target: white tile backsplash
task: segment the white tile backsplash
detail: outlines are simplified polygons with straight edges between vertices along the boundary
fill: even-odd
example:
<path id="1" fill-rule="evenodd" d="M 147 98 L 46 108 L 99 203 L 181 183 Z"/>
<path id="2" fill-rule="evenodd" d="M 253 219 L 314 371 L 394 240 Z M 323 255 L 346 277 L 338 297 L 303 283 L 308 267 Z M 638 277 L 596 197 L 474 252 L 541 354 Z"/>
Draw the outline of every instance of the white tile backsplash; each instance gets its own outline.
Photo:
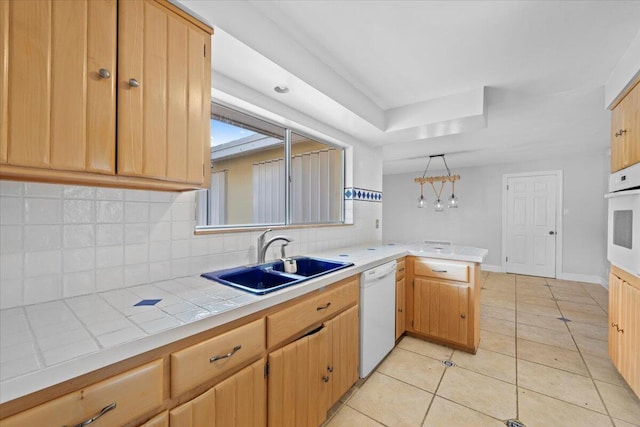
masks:
<path id="1" fill-rule="evenodd" d="M 0 253 L 0 309 L 25 306 L 37 303 L 125 288 L 147 283 L 194 275 L 203 272 L 256 262 L 256 241 L 259 231 L 195 236 L 195 192 L 177 193 L 0 181 Z M 381 218 L 381 203 L 346 201 L 346 215 L 355 219 L 355 225 L 335 228 L 309 228 L 273 231 L 270 236 L 282 234 L 295 240 L 287 246 L 287 255 L 296 255 L 379 239 L 381 234 L 374 227 L 375 218 Z M 124 325 L 119 333 L 102 340 L 111 342 L 130 338 L 142 330 Z M 269 250 L 268 258 L 280 257 L 280 245 L 276 244 Z M 163 327 L 160 323 L 146 326 L 150 329 Z M 216 306 L 215 310 L 224 310 L 225 306 Z M 172 281 L 172 286 L 181 286 Z"/>

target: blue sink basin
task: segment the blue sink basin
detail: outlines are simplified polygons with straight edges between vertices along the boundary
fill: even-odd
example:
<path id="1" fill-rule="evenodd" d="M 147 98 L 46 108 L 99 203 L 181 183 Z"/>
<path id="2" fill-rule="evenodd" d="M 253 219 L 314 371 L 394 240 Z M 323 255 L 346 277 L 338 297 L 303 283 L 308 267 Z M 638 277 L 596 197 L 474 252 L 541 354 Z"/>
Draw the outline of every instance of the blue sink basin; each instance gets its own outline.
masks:
<path id="1" fill-rule="evenodd" d="M 293 274 L 284 272 L 284 263 L 279 260 L 255 266 L 240 267 L 204 273 L 202 277 L 255 294 L 261 295 L 309 280 L 353 265 L 353 263 L 347 262 L 332 261 L 308 257 L 294 257 L 297 264 L 297 272 Z"/>
<path id="2" fill-rule="evenodd" d="M 350 263 L 344 263 L 335 261 L 331 261 L 307 257 L 293 257 L 296 261 L 297 267 L 296 275 L 307 277 L 313 277 L 329 273 L 343 268 L 354 264 Z M 281 260 L 273 263 L 272 268 L 277 271 L 284 272 L 284 264 Z"/>

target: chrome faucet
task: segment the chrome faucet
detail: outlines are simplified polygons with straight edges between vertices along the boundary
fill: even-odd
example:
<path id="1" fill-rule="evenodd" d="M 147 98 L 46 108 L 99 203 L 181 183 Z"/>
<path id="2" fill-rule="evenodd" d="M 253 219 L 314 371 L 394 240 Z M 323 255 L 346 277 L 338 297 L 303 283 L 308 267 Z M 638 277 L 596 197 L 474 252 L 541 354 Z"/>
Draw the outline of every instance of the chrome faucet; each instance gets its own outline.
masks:
<path id="1" fill-rule="evenodd" d="M 272 231 L 272 229 L 268 229 L 259 235 L 257 242 L 257 263 L 261 264 L 265 262 L 266 253 L 270 245 L 275 242 L 281 240 L 286 242 L 285 245 L 293 240 L 286 236 L 275 236 L 271 238 L 265 242 L 265 238 L 267 233 Z"/>

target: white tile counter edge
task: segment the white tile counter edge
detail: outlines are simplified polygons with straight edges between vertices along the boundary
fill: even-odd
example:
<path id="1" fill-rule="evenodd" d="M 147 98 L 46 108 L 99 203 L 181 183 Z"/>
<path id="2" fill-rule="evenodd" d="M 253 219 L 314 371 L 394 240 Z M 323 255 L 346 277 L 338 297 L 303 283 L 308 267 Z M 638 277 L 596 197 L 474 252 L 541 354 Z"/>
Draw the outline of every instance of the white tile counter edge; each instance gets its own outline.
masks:
<path id="1" fill-rule="evenodd" d="M 47 367 L 0 382 L 0 403 L 4 403 L 96 370 L 144 353 L 279 304 L 322 288 L 333 283 L 384 263 L 408 255 L 420 256 L 482 263 L 487 253 L 487 249 L 458 247 L 464 253 L 453 253 L 456 251 L 433 251 L 415 244 L 376 244 L 337 249 L 311 255 L 322 258 L 353 262 L 355 266 L 262 296 L 257 300 L 227 311 L 185 324 L 113 347 L 105 349 L 69 360 L 53 366 Z"/>

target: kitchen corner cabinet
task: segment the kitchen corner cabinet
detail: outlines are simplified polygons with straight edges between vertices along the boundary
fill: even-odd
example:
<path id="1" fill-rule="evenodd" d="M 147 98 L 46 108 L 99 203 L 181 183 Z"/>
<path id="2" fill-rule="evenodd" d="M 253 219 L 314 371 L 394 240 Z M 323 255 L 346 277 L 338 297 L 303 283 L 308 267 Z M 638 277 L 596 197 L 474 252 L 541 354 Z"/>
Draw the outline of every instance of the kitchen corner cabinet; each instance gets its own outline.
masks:
<path id="1" fill-rule="evenodd" d="M 398 260 L 396 274 L 396 310 L 395 333 L 395 339 L 398 340 L 406 330 L 405 313 L 405 299 L 406 301 L 405 292 L 406 294 L 405 285 L 405 258 Z"/>
<path id="2" fill-rule="evenodd" d="M 172 190 L 194 188 L 205 184 L 205 165 L 209 143 L 210 77 L 210 38 L 212 30 L 164 0 L 105 0 L 83 1 L 25 0 L 0 2 L 0 178 Z"/>
<path id="3" fill-rule="evenodd" d="M 640 360 L 637 355 L 640 347 L 640 279 L 612 265 L 609 280 L 609 308 L 608 312 L 609 318 L 609 355 L 615 366 L 634 392 L 640 397 Z"/>
<path id="4" fill-rule="evenodd" d="M 619 170 L 640 162 L 640 81 L 616 106 L 612 111 L 611 140 L 611 172 L 615 172 Z"/>
<path id="5" fill-rule="evenodd" d="M 419 337 L 468 351 L 475 354 L 479 343 L 480 297 L 479 263 L 414 257 L 407 257 L 407 278 L 411 284 L 406 294 L 407 320 L 411 322 L 407 327 L 408 331 Z"/>

